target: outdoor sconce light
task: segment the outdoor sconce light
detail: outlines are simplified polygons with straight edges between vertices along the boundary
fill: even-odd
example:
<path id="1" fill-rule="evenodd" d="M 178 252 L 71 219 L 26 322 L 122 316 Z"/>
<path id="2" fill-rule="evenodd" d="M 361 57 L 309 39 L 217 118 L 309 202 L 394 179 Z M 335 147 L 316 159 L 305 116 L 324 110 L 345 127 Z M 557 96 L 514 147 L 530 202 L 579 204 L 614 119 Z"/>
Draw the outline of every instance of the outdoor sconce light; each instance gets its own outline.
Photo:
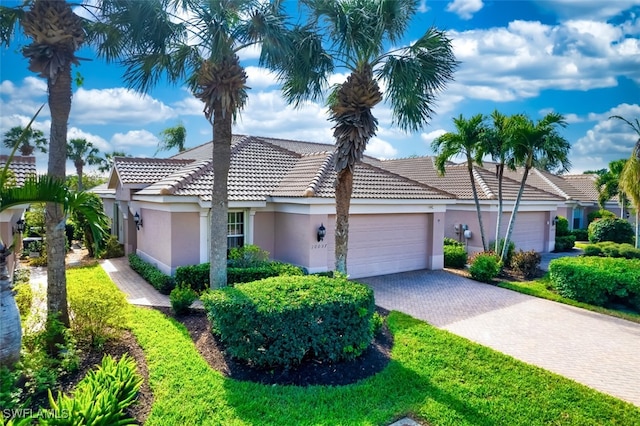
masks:
<path id="1" fill-rule="evenodd" d="M 317 240 L 318 242 L 323 241 L 324 238 L 326 234 L 326 228 L 321 224 L 317 231 Z"/>
<path id="2" fill-rule="evenodd" d="M 137 230 L 139 230 L 143 225 L 143 221 L 138 212 L 136 212 L 133 218 Z"/>
<path id="3" fill-rule="evenodd" d="M 15 226 L 14 229 L 14 235 L 15 233 L 19 233 L 21 234 L 24 232 L 25 228 L 25 224 L 24 220 L 21 219 L 17 221 Z"/>
<path id="4" fill-rule="evenodd" d="M 559 220 L 558 216 L 555 216 L 554 220 L 553 221 L 554 226 L 557 225 L 557 224 Z"/>

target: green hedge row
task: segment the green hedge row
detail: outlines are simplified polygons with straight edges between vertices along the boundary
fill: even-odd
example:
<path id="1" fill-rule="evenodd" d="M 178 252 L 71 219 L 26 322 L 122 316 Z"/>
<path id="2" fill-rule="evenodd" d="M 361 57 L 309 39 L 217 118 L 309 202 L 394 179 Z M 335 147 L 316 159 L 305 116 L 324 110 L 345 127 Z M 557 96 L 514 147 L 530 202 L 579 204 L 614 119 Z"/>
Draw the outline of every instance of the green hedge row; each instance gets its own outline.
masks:
<path id="1" fill-rule="evenodd" d="M 278 262 L 264 261 L 255 266 L 245 267 L 227 267 L 227 281 L 229 285 L 249 282 L 271 277 L 283 275 L 304 275 L 303 269 L 290 264 Z M 176 269 L 175 281 L 181 284 L 183 283 L 198 292 L 208 289 L 210 284 L 209 263 L 198 264 L 200 265 L 181 266 Z"/>
<path id="2" fill-rule="evenodd" d="M 175 286 L 175 280 L 170 276 L 165 274 L 156 267 L 145 261 L 135 254 L 131 253 L 128 257 L 131 268 L 161 293 L 169 295 Z"/>
<path id="3" fill-rule="evenodd" d="M 549 265 L 550 278 L 554 287 L 561 295 L 578 301 L 602 306 L 616 297 L 625 299 L 638 309 L 640 309 L 640 260 L 632 260 L 611 258 L 589 257 L 566 257 L 553 260 Z"/>
<path id="4" fill-rule="evenodd" d="M 634 248 L 631 244 L 625 243 L 621 244 L 610 242 L 600 242 L 602 243 L 590 244 L 584 248 L 584 256 L 596 256 L 631 259 L 640 259 L 640 249 Z"/>
<path id="5" fill-rule="evenodd" d="M 571 251 L 575 245 L 576 237 L 573 235 L 569 235 L 565 236 L 555 236 L 555 247 L 554 251 L 557 252 Z"/>
<path id="6" fill-rule="evenodd" d="M 464 246 L 460 245 L 444 245 L 444 266 L 450 268 L 456 268 L 460 269 L 464 268 L 467 262 L 467 252 Z"/>
<path id="7" fill-rule="evenodd" d="M 261 367 L 298 365 L 306 356 L 319 360 L 343 360 L 357 357 L 368 347 L 373 337 L 374 296 L 372 290 L 366 286 L 352 282 L 341 276 L 333 278 L 309 275 L 305 276 L 280 276 L 208 292 L 200 296 L 212 325 L 212 331 L 225 343 L 230 354 L 249 363 Z"/>

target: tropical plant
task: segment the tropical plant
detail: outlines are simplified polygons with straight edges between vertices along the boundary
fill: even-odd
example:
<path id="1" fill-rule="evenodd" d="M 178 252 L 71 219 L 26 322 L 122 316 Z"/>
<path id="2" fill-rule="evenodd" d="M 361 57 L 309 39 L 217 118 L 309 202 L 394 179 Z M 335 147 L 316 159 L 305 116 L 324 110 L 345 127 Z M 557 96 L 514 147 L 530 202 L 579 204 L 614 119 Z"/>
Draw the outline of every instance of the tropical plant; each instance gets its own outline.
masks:
<path id="1" fill-rule="evenodd" d="M 122 151 L 114 151 L 110 153 L 105 153 L 100 164 L 98 166 L 98 170 L 103 173 L 110 171 L 113 166 L 115 157 L 123 157 L 130 156 Z"/>
<path id="2" fill-rule="evenodd" d="M 283 84 L 283 93 L 288 102 L 298 106 L 306 100 L 316 100 L 323 96 L 329 74 L 338 66 L 349 74 L 344 82 L 333 86 L 327 100 L 330 120 L 334 123 L 336 184 L 335 189 L 336 208 L 335 253 L 336 271 L 347 273 L 347 261 L 349 213 L 354 167 L 361 159 L 369 141 L 376 133 L 378 123 L 371 110 L 385 98 L 391 108 L 394 123 L 404 130 L 415 131 L 423 127 L 432 116 L 435 96 L 451 81 L 456 64 L 451 43 L 445 33 L 435 28 L 430 28 L 412 44 L 387 51 L 386 46 L 399 44 L 417 10 L 419 2 L 415 0 L 371 0 L 351 1 L 307 0 L 301 3 L 307 8 L 309 21 L 303 26 L 295 28 L 291 33 L 293 42 L 285 50 L 288 61 L 277 72 Z M 380 92 L 380 82 L 386 88 L 385 93 Z"/>
<path id="3" fill-rule="evenodd" d="M 179 152 L 183 152 L 185 150 L 186 136 L 187 133 L 186 128 L 181 122 L 175 126 L 167 128 L 161 131 L 160 134 L 161 140 L 156 151 L 154 155 L 161 151 L 168 151 L 172 149 L 177 148 Z"/>
<path id="4" fill-rule="evenodd" d="M 513 231 L 518 210 L 530 170 L 536 165 L 539 159 L 544 158 L 547 164 L 555 168 L 561 167 L 565 171 L 569 170 L 570 164 L 568 157 L 570 143 L 558 133 L 558 127 L 566 127 L 566 121 L 561 114 L 551 112 L 535 123 L 525 115 L 521 114 L 515 115 L 510 118 L 511 124 L 511 133 L 513 145 L 513 156 L 510 160 L 510 167 L 520 166 L 524 168 L 519 190 L 508 225 L 505 240 L 509 242 Z M 507 243 L 500 254 L 501 261 L 505 261 Z"/>
<path id="5" fill-rule="evenodd" d="M 124 79 L 128 85 L 145 92 L 158 83 L 163 75 L 171 83 L 187 83 L 194 95 L 204 103 L 204 115 L 213 127 L 213 178 L 211 209 L 210 244 L 211 286 L 215 288 L 226 286 L 227 234 L 227 219 L 228 203 L 227 184 L 231 152 L 232 123 L 244 106 L 247 98 L 247 76 L 237 54 L 244 49 L 257 45 L 261 46 L 260 64 L 273 64 L 277 55 L 285 55 L 289 50 L 281 48 L 286 44 L 285 20 L 279 0 L 273 3 L 254 0 L 231 0 L 215 1 L 193 0 L 149 0 L 140 1 L 103 2 L 100 13 L 118 32 L 104 34 L 103 44 L 98 49 L 99 54 L 111 60 L 121 59 L 126 69 Z"/>
<path id="6" fill-rule="evenodd" d="M 44 153 L 47 153 L 47 141 L 42 131 L 34 129 L 30 127 L 26 129 L 20 126 L 13 127 L 5 133 L 3 142 L 6 148 L 13 148 L 17 143 L 19 152 L 23 156 L 31 156 L 36 149 Z M 24 135 L 22 139 L 20 135 Z"/>
<path id="7" fill-rule="evenodd" d="M 601 209 L 604 209 L 607 201 L 614 197 L 618 197 L 621 208 L 620 218 L 624 218 L 625 214 L 625 207 L 627 203 L 627 199 L 624 192 L 619 189 L 619 180 L 626 162 L 626 160 L 622 159 L 610 162 L 606 171 L 598 176 L 595 181 L 595 185 L 599 193 L 598 200 Z"/>
<path id="8" fill-rule="evenodd" d="M 465 158 L 470 181 L 479 224 L 483 250 L 487 250 L 487 245 L 484 230 L 480 205 L 474 173 L 474 164 L 482 165 L 482 158 L 485 153 L 485 138 L 490 134 L 484 123 L 484 115 L 478 114 L 466 120 L 462 115 L 453 119 L 456 131 L 443 134 L 434 140 L 431 145 L 431 149 L 436 153 L 435 164 L 440 175 L 444 175 L 446 171 L 445 166 L 450 159 L 457 156 L 461 156 Z"/>
<path id="9" fill-rule="evenodd" d="M 609 118 L 615 118 L 623 121 L 638 135 L 638 139 L 633 149 L 630 157 L 627 161 L 620 176 L 619 184 L 621 189 L 625 192 L 632 202 L 634 206 L 636 216 L 635 231 L 635 244 L 636 248 L 640 248 L 640 122 L 637 118 L 632 122 L 620 116 L 613 116 Z"/>
<path id="10" fill-rule="evenodd" d="M 67 158 L 71 160 L 75 166 L 78 178 L 77 185 L 77 190 L 82 192 L 83 186 L 83 170 L 85 165 L 98 165 L 103 163 L 103 158 L 99 156 L 99 150 L 94 147 L 92 143 L 83 138 L 74 138 L 76 139 L 71 139 L 67 145 Z"/>

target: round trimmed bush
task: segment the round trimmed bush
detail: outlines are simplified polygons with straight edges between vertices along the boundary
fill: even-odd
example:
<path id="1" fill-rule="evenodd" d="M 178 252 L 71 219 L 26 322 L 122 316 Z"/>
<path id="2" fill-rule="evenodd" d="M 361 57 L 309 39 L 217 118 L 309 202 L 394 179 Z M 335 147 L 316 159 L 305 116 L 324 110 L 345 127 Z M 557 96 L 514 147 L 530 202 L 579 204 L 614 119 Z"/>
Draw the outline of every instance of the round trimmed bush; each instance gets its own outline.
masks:
<path id="1" fill-rule="evenodd" d="M 589 242 L 594 243 L 605 241 L 611 241 L 617 243 L 633 243 L 634 235 L 634 231 L 630 223 L 623 219 L 604 218 L 593 222 L 589 225 Z"/>
<path id="2" fill-rule="evenodd" d="M 483 282 L 490 283 L 499 274 L 501 267 L 500 257 L 496 254 L 492 252 L 484 252 L 477 254 L 473 257 L 469 271 L 473 279 Z"/>
<path id="3" fill-rule="evenodd" d="M 562 215 L 557 218 L 555 234 L 557 236 L 566 236 L 570 235 L 569 224 L 568 220 L 564 217 Z"/>
<path id="4" fill-rule="evenodd" d="M 306 276 L 279 276 L 207 292 L 200 297 L 212 324 L 212 330 L 222 341 L 231 355 L 252 365 L 263 367 L 296 365 L 306 358 L 335 361 L 352 359 L 360 355 L 369 345 L 373 338 L 374 299 L 372 290 L 366 286 L 348 281 L 343 275 L 333 278 L 310 275 Z"/>

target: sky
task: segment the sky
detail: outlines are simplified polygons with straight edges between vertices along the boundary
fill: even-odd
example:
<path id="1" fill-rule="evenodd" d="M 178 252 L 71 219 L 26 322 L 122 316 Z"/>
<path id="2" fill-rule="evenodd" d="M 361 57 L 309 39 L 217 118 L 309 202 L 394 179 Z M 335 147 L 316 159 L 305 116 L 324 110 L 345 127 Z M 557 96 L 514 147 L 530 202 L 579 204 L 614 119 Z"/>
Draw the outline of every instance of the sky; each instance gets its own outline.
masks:
<path id="1" fill-rule="evenodd" d="M 606 168 L 610 161 L 629 157 L 638 135 L 621 121 L 608 119 L 613 115 L 640 120 L 640 0 L 558 0 L 550 1 L 464 0 L 439 1 L 423 0 L 402 44 L 410 44 L 432 26 L 445 31 L 452 40 L 455 56 L 460 63 L 453 80 L 439 95 L 433 108 L 435 114 L 420 132 L 406 133 L 393 126 L 391 109 L 383 102 L 372 110 L 379 121 L 378 134 L 369 142 L 366 154 L 380 158 L 399 158 L 417 155 L 434 155 L 429 146 L 435 137 L 454 130 L 452 118 L 462 115 L 467 118 L 479 113 L 488 115 L 496 109 L 504 114 L 526 113 L 534 121 L 553 111 L 563 114 L 569 125 L 560 132 L 571 144 L 571 173 Z M 203 105 L 184 86 L 161 83 L 145 94 L 127 88 L 122 77 L 124 69 L 116 64 L 106 64 L 89 48 L 83 48 L 76 56 L 88 59 L 72 70 L 83 78 L 82 86 L 74 85 L 68 138 L 85 138 L 102 152 L 123 151 L 129 155 L 145 157 L 174 155 L 175 151 L 156 152 L 161 130 L 183 123 L 187 129 L 187 148 L 211 141 L 213 129 L 203 115 Z M 249 95 L 247 103 L 234 127 L 234 133 L 327 143 L 334 143 L 324 103 L 306 103 L 299 110 L 285 103 L 274 75 L 256 64 L 257 50 L 242 51 L 240 56 L 248 76 Z M 10 47 L 0 49 L 0 135 L 15 125 L 26 125 L 41 104 L 46 103 L 46 82 L 28 69 L 20 48 L 29 42 L 19 35 Z M 46 106 L 33 126 L 49 135 L 50 115 Z M 47 154 L 37 154 L 36 159 L 38 171 L 46 171 Z M 346 75 L 337 70 L 329 82 L 343 82 Z M 290 0 L 286 7 L 295 13 L 296 3 Z M 0 0 L 1 5 L 17 4 L 17 0 Z M 66 173 L 74 174 L 75 170 L 69 161 Z"/>

